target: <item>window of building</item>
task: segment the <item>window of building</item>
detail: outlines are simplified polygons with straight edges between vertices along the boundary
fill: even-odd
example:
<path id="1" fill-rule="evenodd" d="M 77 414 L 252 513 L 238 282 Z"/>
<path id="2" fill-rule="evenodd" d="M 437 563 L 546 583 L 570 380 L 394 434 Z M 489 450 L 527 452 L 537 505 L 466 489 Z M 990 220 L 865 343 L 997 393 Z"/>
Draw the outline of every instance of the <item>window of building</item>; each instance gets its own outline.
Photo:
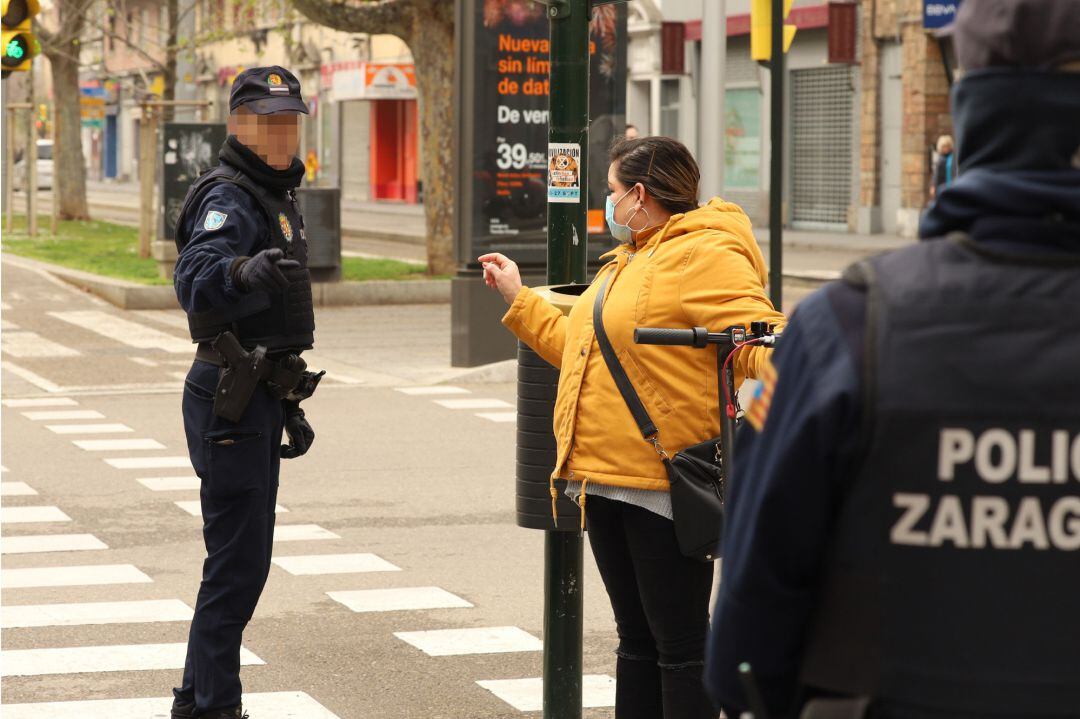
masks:
<path id="1" fill-rule="evenodd" d="M 679 134 L 680 90 L 680 78 L 661 79 L 660 106 L 660 135 L 668 137 L 677 138 Z"/>
<path id="2" fill-rule="evenodd" d="M 760 184 L 761 140 L 761 91 L 756 88 L 727 89 L 725 93 L 725 109 L 726 123 L 724 185 L 729 188 L 758 188 Z"/>

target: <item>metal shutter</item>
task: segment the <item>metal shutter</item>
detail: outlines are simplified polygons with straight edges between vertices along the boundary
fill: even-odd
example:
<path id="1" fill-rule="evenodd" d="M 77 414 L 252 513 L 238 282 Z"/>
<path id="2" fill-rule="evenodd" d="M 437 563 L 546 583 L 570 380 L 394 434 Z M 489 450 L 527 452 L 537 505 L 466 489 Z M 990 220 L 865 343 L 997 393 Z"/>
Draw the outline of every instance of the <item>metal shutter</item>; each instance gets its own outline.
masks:
<path id="1" fill-rule="evenodd" d="M 366 202 L 371 200 L 370 171 L 370 142 L 371 108 L 370 101 L 350 100 L 341 103 L 341 162 L 340 173 L 342 193 L 342 200 L 348 202 Z"/>
<path id="2" fill-rule="evenodd" d="M 807 226 L 847 226 L 851 194 L 852 158 L 852 116 L 854 95 L 849 67 L 841 66 L 792 71 L 792 223 Z"/>

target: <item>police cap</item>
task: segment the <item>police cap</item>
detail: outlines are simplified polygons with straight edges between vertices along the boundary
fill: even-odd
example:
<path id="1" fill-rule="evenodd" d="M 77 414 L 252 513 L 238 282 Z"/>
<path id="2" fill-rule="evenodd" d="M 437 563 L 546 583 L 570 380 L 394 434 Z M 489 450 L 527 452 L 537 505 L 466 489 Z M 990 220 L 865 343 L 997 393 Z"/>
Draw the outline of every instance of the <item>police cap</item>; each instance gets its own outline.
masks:
<path id="1" fill-rule="evenodd" d="M 291 72 L 279 66 L 250 68 L 238 74 L 232 85 L 229 104 L 230 112 L 235 112 L 239 106 L 244 105 L 256 114 L 263 115 L 287 112 L 308 114 L 308 109 L 302 97 L 300 82 Z"/>

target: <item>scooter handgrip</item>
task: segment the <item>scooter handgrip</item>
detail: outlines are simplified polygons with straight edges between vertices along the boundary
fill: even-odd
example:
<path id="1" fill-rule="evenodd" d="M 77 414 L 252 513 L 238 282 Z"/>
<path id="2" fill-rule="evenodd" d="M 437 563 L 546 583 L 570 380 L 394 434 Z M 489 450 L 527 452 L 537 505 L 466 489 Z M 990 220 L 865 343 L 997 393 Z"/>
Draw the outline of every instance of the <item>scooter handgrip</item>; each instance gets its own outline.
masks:
<path id="1" fill-rule="evenodd" d="M 634 341 L 638 344 L 657 345 L 690 346 L 695 345 L 695 333 L 694 329 L 676 328 L 636 328 L 634 334 Z"/>

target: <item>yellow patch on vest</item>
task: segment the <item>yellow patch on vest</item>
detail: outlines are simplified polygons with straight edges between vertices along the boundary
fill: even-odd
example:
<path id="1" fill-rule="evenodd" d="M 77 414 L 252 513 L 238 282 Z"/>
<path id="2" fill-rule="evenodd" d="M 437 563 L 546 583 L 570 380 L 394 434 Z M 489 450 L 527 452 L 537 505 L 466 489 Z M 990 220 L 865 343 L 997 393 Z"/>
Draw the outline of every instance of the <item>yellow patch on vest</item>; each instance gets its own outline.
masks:
<path id="1" fill-rule="evenodd" d="M 759 377 L 759 384 L 752 396 L 750 404 L 745 414 L 745 418 L 757 432 L 761 432 L 765 424 L 773 395 L 777 379 L 777 372 L 773 364 L 770 351 L 764 366 L 763 376 Z"/>

